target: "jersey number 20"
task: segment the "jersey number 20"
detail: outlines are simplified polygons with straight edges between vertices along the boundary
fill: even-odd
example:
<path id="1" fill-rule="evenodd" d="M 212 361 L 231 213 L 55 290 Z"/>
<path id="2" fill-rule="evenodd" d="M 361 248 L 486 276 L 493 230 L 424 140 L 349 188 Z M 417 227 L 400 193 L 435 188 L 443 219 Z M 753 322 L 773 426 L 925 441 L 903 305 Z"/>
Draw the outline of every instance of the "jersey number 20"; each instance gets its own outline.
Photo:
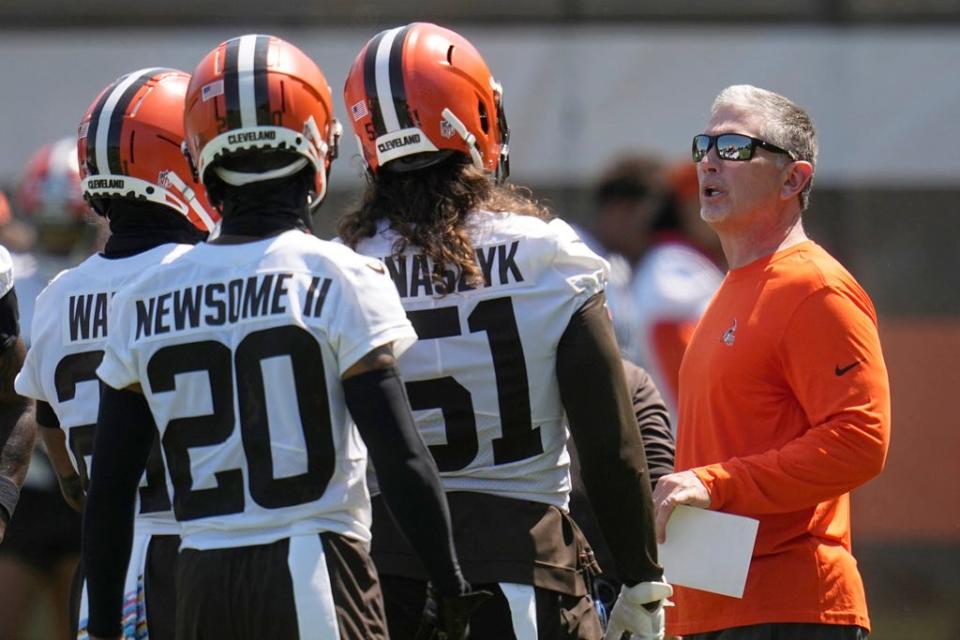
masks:
<path id="1" fill-rule="evenodd" d="M 147 375 L 153 394 L 177 391 L 177 375 L 190 372 L 208 372 L 212 406 L 211 414 L 173 419 L 168 422 L 162 441 L 174 490 L 174 511 L 179 521 L 243 512 L 245 499 L 243 471 L 238 468 L 214 472 L 216 487 L 194 490 L 188 449 L 222 444 L 233 432 L 236 424 L 234 406 L 234 376 L 242 444 L 247 462 L 250 496 L 261 507 L 275 509 L 310 502 L 322 496 L 333 474 L 335 458 L 331 421 L 320 346 L 310 333 L 298 326 L 286 325 L 252 332 L 243 338 L 234 353 L 223 343 L 211 340 L 180 344 L 159 349 L 148 362 Z M 288 357 L 292 365 L 296 396 L 307 458 L 307 470 L 301 474 L 276 478 L 274 474 L 262 361 L 273 357 Z"/>

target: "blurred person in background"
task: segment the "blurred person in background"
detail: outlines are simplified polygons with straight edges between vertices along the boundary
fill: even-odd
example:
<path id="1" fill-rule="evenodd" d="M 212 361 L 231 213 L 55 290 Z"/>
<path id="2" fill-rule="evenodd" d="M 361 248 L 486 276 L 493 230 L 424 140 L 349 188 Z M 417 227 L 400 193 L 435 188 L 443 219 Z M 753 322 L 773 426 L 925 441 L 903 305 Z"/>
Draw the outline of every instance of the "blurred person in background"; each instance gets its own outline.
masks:
<path id="1" fill-rule="evenodd" d="M 680 370 L 680 402 L 676 467 L 681 471 L 661 478 L 655 490 L 658 540 L 665 540 L 667 522 L 676 505 L 684 504 L 754 517 L 760 522 L 742 600 L 677 586 L 669 629 L 689 640 L 859 640 L 866 637 L 870 626 L 863 583 L 851 550 L 850 491 L 878 474 L 884 466 L 890 434 L 890 389 L 878 335 L 876 311 L 867 293 L 837 261 L 805 235 L 802 212 L 808 207 L 817 154 L 816 132 L 807 113 L 785 97 L 747 84 L 725 88 L 714 102 L 705 132 L 694 137 L 692 151 L 700 183 L 701 216 L 718 233 L 730 270 L 692 336 Z"/>
<path id="2" fill-rule="evenodd" d="M 630 290 L 635 312 L 633 328 L 639 336 L 639 359 L 657 382 L 671 412 L 675 415 L 678 396 L 678 380 L 681 361 L 695 327 L 721 282 L 723 273 L 718 265 L 719 248 L 715 235 L 699 216 L 699 205 L 691 202 L 690 181 L 696 182 L 696 172 L 667 166 L 656 176 L 662 185 L 663 203 L 648 227 L 648 246 L 636 268 Z M 690 168 L 690 163 L 685 161 L 683 168 Z"/>
<path id="3" fill-rule="evenodd" d="M 219 218 L 207 202 L 202 185 L 195 181 L 178 143 L 183 141 L 183 104 L 190 75 L 176 70 L 152 68 L 120 76 L 97 96 L 81 121 L 78 140 L 83 196 L 94 211 L 108 220 L 112 232 L 102 253 L 93 255 L 78 266 L 60 273 L 37 298 L 32 344 L 17 383 L 17 391 L 37 400 L 37 418 L 42 438 L 68 504 L 81 512 L 87 487 L 100 394 L 96 372 L 109 331 L 107 311 L 112 294 L 148 267 L 173 258 L 205 237 Z M 139 493 L 134 548 L 123 591 L 127 606 L 122 623 L 125 638 L 173 639 L 175 619 L 175 583 L 180 528 L 174 518 L 159 443 L 155 441 Z M 87 635 L 87 602 L 85 585 L 81 597 L 75 599 L 74 622 L 82 639 Z"/>
<path id="4" fill-rule="evenodd" d="M 419 428 L 438 465 L 451 510 L 457 546 L 468 581 L 495 594 L 471 621 L 471 637 L 480 640 L 582 638 L 599 639 L 603 632 L 583 576 L 594 569 L 588 544 L 568 512 L 569 457 L 565 444 L 570 433 L 578 446 L 584 484 L 624 585 L 612 613 L 608 636 L 617 640 L 626 629 L 643 639 L 662 637 L 663 600 L 669 595 L 651 533 L 648 470 L 603 294 L 608 267 L 567 225 L 515 188 L 502 184 L 509 174 L 509 137 L 501 90 L 480 53 L 461 35 L 433 24 L 415 23 L 378 33 L 359 53 L 346 80 L 345 101 L 368 172 L 368 186 L 360 204 L 338 222 L 340 240 L 363 254 L 382 260 L 421 339 L 399 361 Z M 391 638 L 411 639 L 422 608 L 426 574 L 378 497 L 374 499 L 373 557 L 381 574 Z"/>
<path id="5" fill-rule="evenodd" d="M 0 245 L 6 248 L 11 256 L 15 273 L 21 273 L 25 270 L 18 263 L 18 258 L 31 250 L 36 242 L 36 233 L 32 226 L 15 216 L 10 201 L 4 192 L 0 190 Z"/>
<path id="6" fill-rule="evenodd" d="M 65 504 L 61 496 L 56 473 L 41 448 L 36 447 L 22 491 L 17 516 L 8 528 L 5 542 L 0 548 L 0 584 L 5 585 L 4 597 L 0 599 L 0 638 L 18 640 L 26 631 L 37 603 L 47 603 L 45 622 L 52 638 L 68 637 L 70 626 L 68 601 L 80 549 L 80 515 Z M 21 331 L 28 349 L 36 297 L 57 273 L 76 264 L 90 253 L 96 230 L 87 218 L 89 214 L 81 194 L 76 138 L 68 137 L 42 147 L 30 158 L 17 192 L 18 213 L 35 227 L 38 240 L 32 252 L 18 255 L 15 264 Z"/>
<path id="7" fill-rule="evenodd" d="M 604 169 L 593 190 L 594 207 L 588 228 L 577 228 L 578 233 L 590 248 L 607 259 L 610 264 L 610 274 L 606 294 L 620 351 L 626 360 L 647 367 L 643 337 L 640 332 L 637 305 L 632 288 L 637 268 L 649 244 L 649 225 L 666 202 L 666 194 L 658 180 L 663 164 L 652 155 L 635 154 L 618 158 Z"/>
<path id="8" fill-rule="evenodd" d="M 595 237 L 610 254 L 611 264 L 626 264 L 628 269 L 612 274 L 609 301 L 619 343 L 625 358 L 635 362 L 647 370 L 656 382 L 671 411 L 676 407 L 678 374 L 682 356 L 695 326 L 722 278 L 722 272 L 707 253 L 717 242 L 706 239 L 713 235 L 699 217 L 699 209 L 690 206 L 689 173 L 682 173 L 648 155 L 629 155 L 614 161 L 602 174 L 594 190 L 595 209 L 593 227 Z"/>

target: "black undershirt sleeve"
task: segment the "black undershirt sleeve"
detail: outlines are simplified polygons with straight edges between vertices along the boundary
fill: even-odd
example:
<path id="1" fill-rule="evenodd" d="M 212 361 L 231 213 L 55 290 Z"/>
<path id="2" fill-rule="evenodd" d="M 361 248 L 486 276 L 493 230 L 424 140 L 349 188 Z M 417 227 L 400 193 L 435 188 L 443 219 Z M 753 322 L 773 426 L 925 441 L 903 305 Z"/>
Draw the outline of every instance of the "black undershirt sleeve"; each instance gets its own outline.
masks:
<path id="1" fill-rule="evenodd" d="M 652 378 L 646 370 L 624 359 L 623 364 L 628 386 L 632 396 L 633 409 L 640 432 L 650 477 L 651 487 L 655 487 L 660 478 L 673 472 L 674 468 L 675 446 L 668 409 Z"/>
<path id="2" fill-rule="evenodd" d="M 658 565 L 651 492 L 643 445 L 637 425 L 614 333 L 606 307 L 604 293 L 592 297 L 573 316 L 559 343 L 557 353 L 557 373 L 562 402 L 567 414 L 572 437 L 578 450 L 583 483 L 604 537 L 610 549 L 620 578 L 628 587 L 640 582 L 662 580 L 662 568 Z"/>
<path id="3" fill-rule="evenodd" d="M 394 367 L 366 372 L 343 380 L 346 403 L 364 441 L 377 474 L 381 493 L 401 530 L 419 556 L 435 588 L 443 595 L 465 594 L 468 588 L 462 575 L 455 552 L 448 506 L 435 464 L 415 425 L 403 381 Z"/>
<path id="4" fill-rule="evenodd" d="M 137 392 L 114 389 L 101 383 L 101 397 L 95 437 L 89 487 L 83 521 L 82 550 L 82 564 L 85 568 L 89 598 L 89 617 L 88 630 L 91 635 L 116 638 L 121 632 L 124 581 L 132 545 L 136 490 L 145 468 L 155 433 L 155 423 L 145 397 Z"/>
<path id="5" fill-rule="evenodd" d="M 4 351 L 13 345 L 20 333 L 18 301 L 15 288 L 11 288 L 7 293 L 0 297 L 0 352 Z"/>
<path id="6" fill-rule="evenodd" d="M 47 402 L 38 400 L 36 404 L 36 419 L 38 426 L 46 428 L 59 429 L 61 426 L 58 418 L 51 405 Z"/>

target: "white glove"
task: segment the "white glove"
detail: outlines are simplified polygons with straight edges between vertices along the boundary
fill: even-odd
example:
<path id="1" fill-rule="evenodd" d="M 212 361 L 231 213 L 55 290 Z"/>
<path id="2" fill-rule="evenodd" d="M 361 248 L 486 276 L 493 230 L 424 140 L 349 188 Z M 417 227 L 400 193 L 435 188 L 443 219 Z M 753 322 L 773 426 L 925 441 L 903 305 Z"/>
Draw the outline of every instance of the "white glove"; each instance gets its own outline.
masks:
<path id="1" fill-rule="evenodd" d="M 604 640 L 620 640 L 623 634 L 629 632 L 634 640 L 663 640 L 665 633 L 664 601 L 672 595 L 673 591 L 669 584 L 661 582 L 643 582 L 631 587 L 623 586 L 610 615 Z M 644 605 L 656 602 L 658 606 L 652 611 L 648 610 Z"/>

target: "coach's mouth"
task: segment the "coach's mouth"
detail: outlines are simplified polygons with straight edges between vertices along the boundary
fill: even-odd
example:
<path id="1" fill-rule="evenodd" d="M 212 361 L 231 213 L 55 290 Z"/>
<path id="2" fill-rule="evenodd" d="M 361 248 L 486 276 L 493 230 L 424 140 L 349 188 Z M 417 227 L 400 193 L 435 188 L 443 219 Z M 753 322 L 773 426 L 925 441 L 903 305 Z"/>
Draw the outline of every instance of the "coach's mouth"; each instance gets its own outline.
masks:
<path id="1" fill-rule="evenodd" d="M 725 190 L 715 185 L 705 185 L 701 190 L 701 198 L 705 200 L 709 200 L 717 198 L 725 194 Z"/>

